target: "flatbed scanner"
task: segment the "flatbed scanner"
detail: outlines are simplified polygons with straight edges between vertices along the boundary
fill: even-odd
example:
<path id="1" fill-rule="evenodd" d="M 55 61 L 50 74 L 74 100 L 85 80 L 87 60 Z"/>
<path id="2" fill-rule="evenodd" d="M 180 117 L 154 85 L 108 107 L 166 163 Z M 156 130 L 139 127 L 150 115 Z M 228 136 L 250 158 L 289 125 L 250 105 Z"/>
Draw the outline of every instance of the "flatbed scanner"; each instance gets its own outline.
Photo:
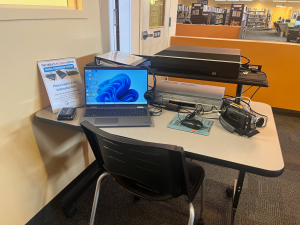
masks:
<path id="1" fill-rule="evenodd" d="M 151 67 L 158 69 L 156 70 L 164 71 L 185 73 L 189 73 L 227 78 L 237 79 L 239 75 L 240 68 L 241 62 L 241 53 L 240 49 L 220 48 L 205 47 L 189 46 L 175 45 L 155 54 L 152 58 L 151 63 Z"/>

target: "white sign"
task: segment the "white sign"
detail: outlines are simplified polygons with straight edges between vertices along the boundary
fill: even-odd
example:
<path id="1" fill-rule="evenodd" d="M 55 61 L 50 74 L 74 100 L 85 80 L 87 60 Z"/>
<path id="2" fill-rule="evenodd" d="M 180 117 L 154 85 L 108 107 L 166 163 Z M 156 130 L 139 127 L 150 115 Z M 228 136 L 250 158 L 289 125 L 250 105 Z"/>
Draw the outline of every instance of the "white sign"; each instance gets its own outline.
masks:
<path id="1" fill-rule="evenodd" d="M 53 113 L 58 112 L 61 108 L 66 107 L 81 107 L 85 105 L 84 87 L 77 65 L 75 58 L 66 58 L 68 59 L 63 59 L 44 61 L 38 61 L 38 65 L 49 97 Z"/>

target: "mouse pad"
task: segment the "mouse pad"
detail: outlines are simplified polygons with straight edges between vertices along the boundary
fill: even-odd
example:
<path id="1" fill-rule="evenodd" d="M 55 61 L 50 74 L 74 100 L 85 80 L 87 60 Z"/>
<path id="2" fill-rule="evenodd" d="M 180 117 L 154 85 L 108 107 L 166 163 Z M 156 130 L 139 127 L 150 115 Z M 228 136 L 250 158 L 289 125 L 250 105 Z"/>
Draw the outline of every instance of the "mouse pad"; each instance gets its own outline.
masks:
<path id="1" fill-rule="evenodd" d="M 195 117 L 195 119 L 201 121 L 203 125 L 202 129 L 196 130 L 181 125 L 181 120 L 185 119 L 186 115 L 182 115 L 178 114 L 180 115 L 176 115 L 168 125 L 167 127 L 173 129 L 175 129 L 192 133 L 208 136 L 214 121 Z"/>

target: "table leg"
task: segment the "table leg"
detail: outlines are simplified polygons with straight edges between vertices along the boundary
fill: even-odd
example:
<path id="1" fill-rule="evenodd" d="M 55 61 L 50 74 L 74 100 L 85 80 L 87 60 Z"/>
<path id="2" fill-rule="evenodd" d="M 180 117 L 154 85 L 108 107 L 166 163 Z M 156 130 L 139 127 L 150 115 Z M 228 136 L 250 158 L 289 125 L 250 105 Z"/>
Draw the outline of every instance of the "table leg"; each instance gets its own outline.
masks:
<path id="1" fill-rule="evenodd" d="M 237 182 L 235 183 L 233 196 L 232 205 L 231 221 L 231 225 L 235 225 L 236 223 L 235 221 L 236 217 L 236 213 L 239 201 L 240 196 L 242 189 L 244 179 L 245 175 L 245 172 L 241 171 L 240 170 L 239 175 Z"/>
<path id="2" fill-rule="evenodd" d="M 240 96 L 241 97 L 242 97 L 243 91 L 243 85 L 241 84 L 237 84 L 236 95 L 236 97 L 240 97 L 235 99 L 235 103 L 240 104 L 241 100 Z"/>
<path id="3" fill-rule="evenodd" d="M 91 165 L 87 167 L 83 173 L 82 173 L 76 178 L 66 187 L 68 190 L 67 194 L 61 198 L 63 215 L 64 214 L 67 218 L 73 218 L 77 212 L 77 208 L 73 206 L 73 205 L 82 194 L 98 179 L 101 174 L 103 170 L 98 165 L 96 161 L 94 161 Z"/>

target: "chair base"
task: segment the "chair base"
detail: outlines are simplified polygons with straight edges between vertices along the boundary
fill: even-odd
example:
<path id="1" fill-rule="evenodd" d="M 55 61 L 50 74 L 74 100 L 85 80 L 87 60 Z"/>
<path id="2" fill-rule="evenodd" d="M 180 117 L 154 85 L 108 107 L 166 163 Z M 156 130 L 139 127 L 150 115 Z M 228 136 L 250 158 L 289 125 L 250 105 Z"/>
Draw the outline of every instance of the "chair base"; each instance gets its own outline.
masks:
<path id="1" fill-rule="evenodd" d="M 96 211 L 99 195 L 101 182 L 103 178 L 111 174 L 107 172 L 104 173 L 99 176 L 96 186 L 96 189 L 94 199 L 92 210 L 90 221 L 90 225 L 93 225 L 94 223 L 94 222 Z"/>
<path id="2" fill-rule="evenodd" d="M 134 195 L 134 199 L 135 201 L 139 201 L 140 199 L 140 197 L 136 195 Z"/>
<path id="3" fill-rule="evenodd" d="M 229 186 L 226 190 L 226 194 L 228 198 L 233 198 L 234 188 L 233 186 Z"/>
<path id="4" fill-rule="evenodd" d="M 189 203 L 190 217 L 189 218 L 188 225 L 193 225 L 194 221 L 194 217 L 195 213 L 194 212 L 194 208 L 192 204 L 193 203 Z"/>
<path id="5" fill-rule="evenodd" d="M 97 204 L 99 196 L 101 182 L 105 176 L 111 175 L 107 172 L 106 172 L 102 174 L 101 174 L 97 182 L 96 188 L 93 205 L 90 221 L 90 225 L 93 225 L 94 223 L 95 216 L 96 212 Z M 204 205 L 205 181 L 205 177 L 204 179 L 201 186 L 201 207 L 200 218 L 198 221 L 198 225 L 204 225 L 203 213 L 204 211 Z M 188 225 L 193 225 L 194 221 L 195 214 L 193 205 L 191 204 L 193 203 L 189 203 L 190 216 L 189 217 Z M 134 195 L 134 200 L 138 201 L 139 199 L 140 201 L 140 197 L 136 195 Z M 75 207 L 75 214 L 76 212 L 77 211 Z"/>
<path id="6" fill-rule="evenodd" d="M 74 217 L 76 215 L 77 209 L 75 206 L 71 206 L 70 208 L 62 207 L 63 214 L 68 218 L 70 219 Z"/>
<path id="7" fill-rule="evenodd" d="M 204 225 L 204 219 L 201 219 L 201 217 L 198 221 L 198 225 Z"/>

